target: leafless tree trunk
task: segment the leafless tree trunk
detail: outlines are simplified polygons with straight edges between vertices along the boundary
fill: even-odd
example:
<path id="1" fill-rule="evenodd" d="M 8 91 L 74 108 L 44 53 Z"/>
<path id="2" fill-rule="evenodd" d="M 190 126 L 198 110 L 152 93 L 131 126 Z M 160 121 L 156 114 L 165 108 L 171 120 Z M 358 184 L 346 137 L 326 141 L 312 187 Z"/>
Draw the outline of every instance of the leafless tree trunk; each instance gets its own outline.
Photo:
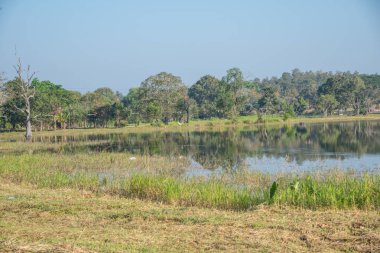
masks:
<path id="1" fill-rule="evenodd" d="M 32 136 L 32 132 L 31 119 L 30 102 L 29 100 L 24 101 L 26 102 L 25 110 L 26 116 L 26 140 L 29 141 L 31 140 Z"/>
<path id="2" fill-rule="evenodd" d="M 15 82 L 16 87 L 16 93 L 18 93 L 14 95 L 21 97 L 24 101 L 24 107 L 22 108 L 15 107 L 19 110 L 25 114 L 25 123 L 26 131 L 25 138 L 26 136 L 26 141 L 30 141 L 32 137 L 32 130 L 31 119 L 32 121 L 31 112 L 31 105 L 30 101 L 35 95 L 35 89 L 32 85 L 32 81 L 34 77 L 35 73 L 30 73 L 30 66 L 28 65 L 27 69 L 23 70 L 20 58 L 17 65 L 15 68 L 17 75 Z M 26 73 L 26 77 L 23 76 L 24 70 Z"/>

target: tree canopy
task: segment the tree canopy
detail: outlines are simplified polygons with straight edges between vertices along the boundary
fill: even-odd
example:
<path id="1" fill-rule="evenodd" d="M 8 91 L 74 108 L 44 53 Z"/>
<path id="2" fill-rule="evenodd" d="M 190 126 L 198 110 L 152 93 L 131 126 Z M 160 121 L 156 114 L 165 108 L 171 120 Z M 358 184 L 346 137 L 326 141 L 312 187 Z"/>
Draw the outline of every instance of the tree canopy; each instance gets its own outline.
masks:
<path id="1" fill-rule="evenodd" d="M 36 129 L 53 129 L 81 127 L 119 127 L 129 124 L 138 124 L 144 122 L 154 124 L 167 124 L 171 121 L 187 122 L 192 119 L 227 118 L 233 118 L 240 115 L 261 114 L 282 114 L 285 118 L 295 115 L 328 115 L 336 113 L 355 114 L 368 114 L 380 105 L 380 75 L 373 75 L 345 72 L 315 72 L 309 71 L 303 72 L 298 69 L 288 72 L 284 72 L 278 79 L 277 77 L 249 80 L 245 79 L 241 69 L 231 67 L 221 79 L 210 75 L 203 76 L 192 85 L 186 87 L 181 78 L 170 73 L 162 72 L 151 76 L 144 80 L 139 87 L 131 88 L 125 96 L 107 87 L 103 87 L 84 94 L 74 91 L 70 91 L 59 85 L 47 80 L 41 81 L 36 78 L 32 79 L 28 88 L 28 93 L 30 97 L 30 121 Z M 26 126 L 25 112 L 19 109 L 25 107 L 26 101 L 22 92 L 25 87 L 21 86 L 20 77 L 16 75 L 14 79 L 2 83 L 1 88 L 0 113 L 1 129 L 16 129 Z"/>

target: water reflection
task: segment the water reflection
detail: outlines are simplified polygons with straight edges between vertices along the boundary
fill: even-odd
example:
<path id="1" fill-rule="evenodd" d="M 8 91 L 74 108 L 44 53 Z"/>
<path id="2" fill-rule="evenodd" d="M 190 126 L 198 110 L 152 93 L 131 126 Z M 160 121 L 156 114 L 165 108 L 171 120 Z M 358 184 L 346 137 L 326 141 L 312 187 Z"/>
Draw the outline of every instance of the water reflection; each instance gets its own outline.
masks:
<path id="1" fill-rule="evenodd" d="M 64 144 L 60 152 L 69 153 L 92 152 L 126 152 L 134 154 L 169 156 L 173 157 L 182 156 L 189 158 L 193 162 L 208 170 L 225 169 L 233 169 L 244 163 L 248 164 L 250 168 L 274 170 L 281 166 L 285 169 L 295 167 L 315 168 L 322 165 L 328 167 L 342 167 L 378 169 L 380 165 L 380 121 L 369 121 L 367 122 L 352 122 L 287 126 L 266 128 L 260 127 L 252 129 L 238 130 L 231 129 L 224 131 L 163 132 L 141 133 L 130 133 L 124 134 L 118 133 L 91 135 L 69 136 L 49 136 L 35 137 L 34 142 L 59 142 Z M 38 152 L 54 152 L 54 149 L 42 149 Z"/>

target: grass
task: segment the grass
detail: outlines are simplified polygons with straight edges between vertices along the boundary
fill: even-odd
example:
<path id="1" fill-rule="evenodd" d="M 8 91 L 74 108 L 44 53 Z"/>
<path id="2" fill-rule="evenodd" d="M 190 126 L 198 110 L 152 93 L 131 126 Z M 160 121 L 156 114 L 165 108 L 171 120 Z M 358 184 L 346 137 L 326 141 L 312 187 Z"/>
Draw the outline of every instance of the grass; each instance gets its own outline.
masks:
<path id="1" fill-rule="evenodd" d="M 241 212 L 170 205 L 85 191 L 66 188 L 53 189 L 49 188 L 40 188 L 30 184 L 16 184 L 4 179 L 0 179 L 0 252 L 141 252 L 218 252 L 222 251 L 233 252 L 380 252 L 380 227 L 379 212 L 372 210 L 312 210 L 262 205 L 248 212 Z"/>
<path id="2" fill-rule="evenodd" d="M 299 175 L 279 175 L 271 176 L 267 174 L 244 171 L 235 173 L 227 176 L 223 175 L 215 176 L 208 179 L 200 177 L 188 178 L 174 173 L 177 160 L 163 160 L 159 163 L 143 163 L 151 158 L 139 157 L 135 160 L 125 159 L 126 154 L 109 154 L 97 155 L 79 154 L 71 156 L 55 154 L 37 154 L 33 155 L 7 155 L 0 158 L 0 177 L 15 183 L 26 183 L 35 185 L 41 188 L 70 188 L 103 193 L 183 206 L 192 206 L 236 210 L 248 210 L 260 204 L 283 206 L 291 206 L 311 209 L 326 208 L 342 209 L 346 208 L 375 209 L 380 208 L 380 175 L 376 174 L 357 175 L 352 172 L 333 170 L 325 172 L 312 172 Z M 100 179 L 93 165 L 102 172 L 112 168 L 122 168 L 119 174 L 114 171 Z M 274 180 L 278 186 L 272 197 L 270 191 Z M 160 169 L 166 166 L 173 168 L 168 170 Z"/>
<path id="3" fill-rule="evenodd" d="M 326 174 L 321 178 L 317 175 L 312 173 L 298 178 L 286 181 L 281 189 L 277 191 L 273 198 L 273 202 L 279 205 L 289 205 L 306 208 L 318 208 L 322 207 L 331 208 L 348 208 L 352 207 L 361 208 L 380 208 L 380 176 L 365 174 L 359 177 L 337 171 L 332 171 Z"/>

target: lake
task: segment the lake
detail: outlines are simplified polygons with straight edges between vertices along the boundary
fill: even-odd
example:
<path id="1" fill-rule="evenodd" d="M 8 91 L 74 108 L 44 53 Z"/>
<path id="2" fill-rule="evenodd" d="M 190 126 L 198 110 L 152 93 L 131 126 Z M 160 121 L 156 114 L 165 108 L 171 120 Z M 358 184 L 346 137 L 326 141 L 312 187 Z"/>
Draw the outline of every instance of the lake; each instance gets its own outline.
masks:
<path id="1" fill-rule="evenodd" d="M 371 171 L 380 171 L 380 121 L 357 121 L 356 122 L 326 123 L 296 125 L 247 127 L 242 129 L 229 128 L 222 131 L 211 130 L 171 132 L 155 131 L 147 133 L 116 133 L 73 135 L 59 135 L 59 130 L 55 136 L 37 136 L 33 137 L 33 142 L 56 143 L 62 143 L 60 150 L 42 147 L 37 152 L 58 152 L 66 154 L 76 153 L 123 152 L 130 154 L 163 156 L 189 160 L 188 174 L 208 174 L 214 172 L 226 170 L 233 170 L 241 166 L 245 166 L 249 169 L 267 172 L 291 172 L 337 168 Z"/>

